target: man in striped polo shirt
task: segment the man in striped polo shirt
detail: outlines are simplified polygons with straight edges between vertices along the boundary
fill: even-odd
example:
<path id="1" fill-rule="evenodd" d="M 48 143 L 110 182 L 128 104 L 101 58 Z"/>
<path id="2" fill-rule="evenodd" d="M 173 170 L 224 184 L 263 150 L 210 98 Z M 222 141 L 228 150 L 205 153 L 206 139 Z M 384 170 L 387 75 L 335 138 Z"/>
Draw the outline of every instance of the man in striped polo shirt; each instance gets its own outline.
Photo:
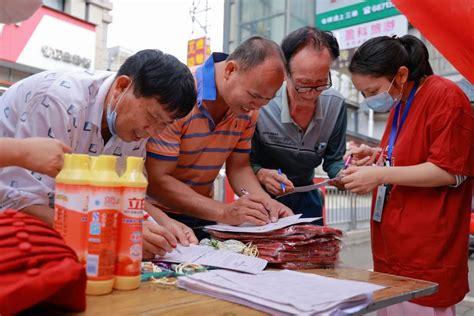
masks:
<path id="1" fill-rule="evenodd" d="M 177 120 L 160 134 L 150 139 L 147 146 L 147 160 L 146 165 L 149 178 L 149 195 L 157 201 L 159 206 L 175 218 L 192 227 L 196 227 L 213 222 L 218 222 L 236 225 L 247 223 L 262 225 L 292 214 L 291 210 L 282 204 L 272 199 L 261 187 L 251 168 L 249 161 L 251 141 L 258 115 L 258 110 L 272 99 L 284 80 L 284 58 L 278 45 L 272 41 L 259 37 L 252 37 L 244 42 L 229 56 L 223 53 L 215 53 L 207 59 L 203 66 L 197 68 L 195 76 L 198 93 L 198 101 L 189 115 Z M 225 162 L 229 183 L 238 195 L 249 192 L 233 203 L 227 204 L 213 200 L 213 183 Z"/>
<path id="2" fill-rule="evenodd" d="M 339 55 L 339 48 L 336 38 L 329 32 L 310 27 L 303 27 L 287 35 L 283 40 L 281 46 L 286 59 L 287 78 L 278 94 L 261 112 L 252 143 L 251 164 L 260 182 L 270 194 L 277 196 L 293 190 L 295 186 L 305 186 L 313 183 L 314 169 L 322 163 L 330 178 L 335 178 L 344 165 L 343 160 L 346 144 L 345 136 L 347 119 L 344 97 L 335 89 L 330 89 L 332 84 L 330 70 L 330 65 Z M 296 213 L 302 213 L 304 217 L 322 217 L 322 199 L 318 190 L 306 192 L 298 192 L 277 199 L 289 207 Z M 343 186 L 338 181 L 334 181 L 335 185 Z"/>

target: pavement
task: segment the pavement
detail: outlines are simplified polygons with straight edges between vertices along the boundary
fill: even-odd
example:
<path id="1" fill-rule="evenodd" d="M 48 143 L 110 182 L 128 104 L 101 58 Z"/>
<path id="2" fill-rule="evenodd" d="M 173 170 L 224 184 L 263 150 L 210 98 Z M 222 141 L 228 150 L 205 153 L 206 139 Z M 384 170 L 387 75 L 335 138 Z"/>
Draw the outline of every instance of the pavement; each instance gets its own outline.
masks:
<path id="1" fill-rule="evenodd" d="M 368 229 L 366 230 L 359 230 L 346 232 L 346 235 L 343 240 L 344 246 L 340 254 L 341 265 L 357 268 L 366 269 L 373 269 L 370 241 L 370 233 Z M 463 301 L 456 305 L 456 315 L 463 316 L 474 316 L 474 254 L 469 260 L 469 283 L 471 290 L 466 296 Z M 369 316 L 376 315 L 376 313 L 370 313 Z"/>

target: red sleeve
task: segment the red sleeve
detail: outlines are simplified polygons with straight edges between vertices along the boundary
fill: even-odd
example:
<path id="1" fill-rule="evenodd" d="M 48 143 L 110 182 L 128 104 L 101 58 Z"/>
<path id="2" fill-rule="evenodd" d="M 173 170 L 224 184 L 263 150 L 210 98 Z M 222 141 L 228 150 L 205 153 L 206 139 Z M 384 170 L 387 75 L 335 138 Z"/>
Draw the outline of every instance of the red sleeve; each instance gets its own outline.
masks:
<path id="1" fill-rule="evenodd" d="M 454 175 L 474 176 L 474 124 L 469 101 L 466 95 L 460 89 L 454 91 L 450 91 L 439 99 L 440 105 L 434 108 L 438 109 L 428 121 L 430 142 L 430 151 L 428 161 L 444 169 Z"/>

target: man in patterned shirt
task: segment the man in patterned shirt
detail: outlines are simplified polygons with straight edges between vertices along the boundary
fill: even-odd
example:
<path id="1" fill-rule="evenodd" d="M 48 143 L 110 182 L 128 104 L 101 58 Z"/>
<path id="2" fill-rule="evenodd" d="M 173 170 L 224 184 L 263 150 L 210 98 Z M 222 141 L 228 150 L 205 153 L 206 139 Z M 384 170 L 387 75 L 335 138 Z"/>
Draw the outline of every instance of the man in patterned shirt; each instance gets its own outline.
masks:
<path id="1" fill-rule="evenodd" d="M 127 156 L 145 157 L 145 145 L 149 136 L 158 134 L 164 127 L 175 119 L 187 115 L 192 108 L 196 99 L 196 92 L 192 75 L 186 66 L 173 57 L 158 50 L 144 50 L 128 58 L 117 73 L 82 71 L 71 72 L 57 71 L 46 71 L 32 76 L 17 83 L 7 90 L 0 100 L 0 130 L 3 137 L 22 139 L 32 137 L 47 137 L 58 140 L 71 148 L 72 152 L 93 155 L 107 154 L 119 156 L 119 169 Z M 54 179 L 49 176 L 17 167 L 0 168 L 0 209 L 13 208 L 35 216 L 47 223 L 51 224 L 54 217 L 53 203 L 54 191 Z M 171 232 L 151 222 L 145 224 L 145 255 L 163 253 L 176 244 L 176 237 L 181 243 L 196 242 L 195 237 L 187 227 L 170 219 L 162 212 L 148 206 L 152 216 L 162 225 L 169 228 Z"/>

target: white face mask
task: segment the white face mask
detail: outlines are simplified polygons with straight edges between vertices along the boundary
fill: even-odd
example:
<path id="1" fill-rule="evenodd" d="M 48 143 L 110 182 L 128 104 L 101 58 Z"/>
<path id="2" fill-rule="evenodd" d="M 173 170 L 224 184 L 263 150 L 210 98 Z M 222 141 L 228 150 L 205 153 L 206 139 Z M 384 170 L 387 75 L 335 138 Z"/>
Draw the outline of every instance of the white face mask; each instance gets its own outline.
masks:
<path id="1" fill-rule="evenodd" d="M 112 135 L 117 135 L 116 126 L 117 111 L 116 113 L 117 108 L 123 97 L 127 92 L 131 85 L 131 82 L 129 85 L 119 97 L 117 102 L 115 105 L 114 109 L 112 111 L 112 103 L 107 104 L 107 115 L 106 117 L 108 126 L 110 131 Z"/>
<path id="2" fill-rule="evenodd" d="M 385 91 L 376 95 L 365 98 L 361 103 L 361 107 L 367 107 L 377 112 L 388 112 L 393 106 L 399 102 L 402 96 L 403 84 L 400 94 L 397 98 L 393 98 L 388 92 L 392 86 L 395 79 L 394 77 L 388 89 Z"/>

